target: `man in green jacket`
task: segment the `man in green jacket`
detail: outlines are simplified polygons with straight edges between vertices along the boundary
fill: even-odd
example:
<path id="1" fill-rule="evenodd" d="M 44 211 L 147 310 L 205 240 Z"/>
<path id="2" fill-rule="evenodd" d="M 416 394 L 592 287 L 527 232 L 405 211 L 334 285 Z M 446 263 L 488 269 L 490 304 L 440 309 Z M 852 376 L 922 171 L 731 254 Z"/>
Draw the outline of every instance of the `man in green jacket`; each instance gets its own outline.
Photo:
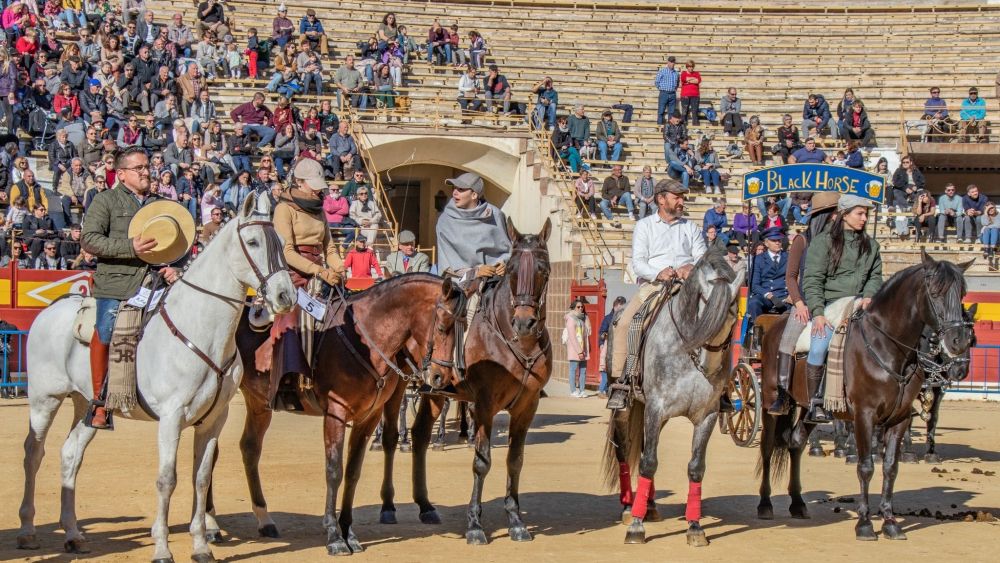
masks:
<path id="1" fill-rule="evenodd" d="M 119 153 L 115 161 L 117 181 L 115 186 L 96 195 L 85 216 L 82 232 L 82 248 L 99 259 L 93 281 L 93 294 L 96 299 L 96 325 L 90 348 L 90 357 L 94 398 L 92 404 L 95 411 L 90 424 L 93 428 L 108 429 L 107 413 L 101 398 L 108 367 L 108 353 L 119 305 L 136 294 L 150 267 L 140 256 L 153 250 L 157 243 L 155 239 L 129 238 L 128 229 L 131 220 L 141 207 L 160 198 L 150 191 L 150 172 L 148 159 L 142 147 L 131 147 Z M 179 274 L 172 268 L 164 268 L 160 272 L 169 284 L 175 282 Z"/>
<path id="2" fill-rule="evenodd" d="M 844 297 L 860 297 L 860 308 L 866 308 L 882 285 L 882 262 L 878 242 L 869 237 L 865 231 L 869 211 L 873 206 L 871 201 L 852 195 L 842 195 L 838 202 L 838 217 L 831 228 L 814 237 L 807 250 L 802 286 L 803 295 L 812 319 L 812 335 L 807 362 L 808 391 L 814 402 L 807 416 L 809 422 L 828 422 L 833 420 L 822 406 L 823 384 L 827 352 L 839 319 L 826 319 L 826 306 Z"/>

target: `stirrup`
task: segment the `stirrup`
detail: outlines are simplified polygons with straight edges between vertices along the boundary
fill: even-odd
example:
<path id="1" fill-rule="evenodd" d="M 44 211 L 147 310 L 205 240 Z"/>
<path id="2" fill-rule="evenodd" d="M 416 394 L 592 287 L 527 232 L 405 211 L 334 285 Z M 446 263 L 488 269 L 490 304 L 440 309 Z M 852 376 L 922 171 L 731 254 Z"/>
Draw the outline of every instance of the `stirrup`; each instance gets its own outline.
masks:
<path id="1" fill-rule="evenodd" d="M 806 421 L 812 423 L 826 423 L 833 422 L 833 418 L 829 413 L 822 405 L 823 404 L 814 403 L 810 408 L 806 416 Z"/>
<path id="2" fill-rule="evenodd" d="M 113 411 L 105 408 L 105 425 L 101 426 L 94 426 L 93 421 L 97 408 L 103 408 L 105 404 L 105 401 L 95 400 L 91 400 L 83 421 L 84 425 L 90 428 L 101 430 L 114 430 Z"/>
<path id="3" fill-rule="evenodd" d="M 616 383 L 611 385 L 611 391 L 606 404 L 606 408 L 612 410 L 620 410 L 626 408 L 630 389 L 628 383 Z"/>
<path id="4" fill-rule="evenodd" d="M 728 392 L 724 392 L 720 397 L 719 408 L 719 413 L 732 413 L 736 412 L 735 406 L 729 396 Z"/>
<path id="5" fill-rule="evenodd" d="M 777 393 L 777 397 L 773 403 L 767 409 L 768 414 L 778 416 L 787 415 L 790 410 L 790 400 L 787 392 L 783 389 L 779 387 Z"/>

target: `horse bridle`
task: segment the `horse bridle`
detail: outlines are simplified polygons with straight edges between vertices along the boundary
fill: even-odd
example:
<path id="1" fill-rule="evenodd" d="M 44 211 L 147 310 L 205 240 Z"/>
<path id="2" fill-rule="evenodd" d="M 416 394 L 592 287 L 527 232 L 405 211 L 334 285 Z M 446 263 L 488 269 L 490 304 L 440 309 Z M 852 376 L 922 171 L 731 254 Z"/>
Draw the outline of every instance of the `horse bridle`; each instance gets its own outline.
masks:
<path id="1" fill-rule="evenodd" d="M 262 300 L 266 295 L 266 284 L 270 278 L 286 269 L 280 241 L 273 227 L 273 222 L 269 220 L 255 220 L 241 223 L 237 226 L 237 234 L 243 254 L 259 282 L 258 295 Z M 238 351 L 221 365 L 216 364 L 212 358 L 181 332 L 167 313 L 165 299 L 160 300 L 159 313 L 170 333 L 187 347 L 216 374 L 217 386 L 211 405 L 193 425 L 199 426 L 215 408 L 221 392 L 224 375 L 233 364 L 238 356 Z M 251 257 L 244 240 L 240 235 L 241 230 L 251 226 L 259 226 L 264 228 L 265 241 L 268 259 L 269 272 L 265 276 Z M 199 292 L 240 308 L 246 304 L 245 298 L 236 299 L 208 290 L 193 283 L 182 277 L 179 281 Z"/>
<path id="2" fill-rule="evenodd" d="M 440 323 L 435 322 L 432 330 L 432 334 L 428 342 L 428 348 L 421 365 L 420 371 L 425 373 L 432 364 L 448 369 L 453 369 L 455 366 L 455 360 L 441 360 L 432 357 L 434 349 L 434 339 L 433 332 L 444 332 L 444 329 Z M 449 309 L 444 303 L 436 302 L 432 317 L 436 322 L 436 311 L 441 310 L 451 316 L 454 321 L 453 328 L 456 332 L 455 337 L 456 341 L 461 341 L 458 318 L 460 312 L 464 310 L 466 302 L 466 297 L 464 292 L 458 291 L 458 303 L 454 309 Z"/>
<path id="3" fill-rule="evenodd" d="M 521 250 L 518 260 L 518 273 L 517 288 L 511 288 L 510 304 L 512 311 L 519 307 L 530 307 L 535 311 L 534 318 L 536 325 L 533 336 L 538 337 L 545 330 L 539 312 L 545 307 L 548 279 L 542 284 L 541 291 L 536 298 L 535 293 L 535 284 L 534 280 L 536 267 L 536 260 L 532 250 Z M 531 272 L 528 276 L 520 275 L 524 272 Z M 512 340 L 517 341 L 519 337 L 515 334 Z"/>
<path id="4" fill-rule="evenodd" d="M 932 291 L 929 280 L 934 274 L 929 271 L 924 273 L 923 282 L 925 289 L 926 299 L 937 327 L 932 336 L 929 338 L 930 350 L 931 355 L 936 356 L 943 352 L 949 359 L 953 359 L 957 357 L 951 355 L 941 343 L 946 335 L 950 332 L 957 329 L 968 329 L 974 327 L 974 322 L 964 318 L 964 314 L 960 315 L 962 320 L 944 322 L 944 315 L 939 312 L 936 301 L 939 296 Z"/>

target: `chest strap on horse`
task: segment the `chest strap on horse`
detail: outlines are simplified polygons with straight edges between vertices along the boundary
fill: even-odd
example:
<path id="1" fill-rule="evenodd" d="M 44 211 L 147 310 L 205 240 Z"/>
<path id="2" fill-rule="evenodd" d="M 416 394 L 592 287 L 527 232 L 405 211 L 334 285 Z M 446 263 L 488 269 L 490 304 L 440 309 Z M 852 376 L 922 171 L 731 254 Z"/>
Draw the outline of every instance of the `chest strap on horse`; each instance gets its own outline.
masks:
<path id="1" fill-rule="evenodd" d="M 217 387 L 211 403 L 209 407 L 204 413 L 193 425 L 199 426 L 214 409 L 218 402 L 222 388 L 224 376 L 236 360 L 238 355 L 236 352 L 220 366 L 216 364 L 214 360 L 199 348 L 180 331 L 173 322 L 166 310 L 165 306 L 159 307 L 159 313 L 168 329 L 174 337 L 178 339 L 209 367 L 215 373 L 217 382 Z M 158 420 L 154 413 L 149 413 L 153 418 Z"/>

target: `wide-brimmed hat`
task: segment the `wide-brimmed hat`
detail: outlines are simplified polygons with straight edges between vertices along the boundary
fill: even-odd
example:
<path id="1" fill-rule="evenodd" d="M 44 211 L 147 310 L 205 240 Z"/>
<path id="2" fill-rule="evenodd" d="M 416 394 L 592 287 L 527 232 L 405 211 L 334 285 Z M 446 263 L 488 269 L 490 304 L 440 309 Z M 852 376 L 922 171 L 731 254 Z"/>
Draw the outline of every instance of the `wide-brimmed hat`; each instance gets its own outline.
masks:
<path id="1" fill-rule="evenodd" d="M 170 264 L 184 256 L 195 242 L 196 229 L 193 216 L 184 206 L 174 201 L 162 199 L 146 204 L 134 215 L 129 224 L 128 238 L 154 239 L 157 244 L 152 250 L 138 256 L 141 260 L 154 265 Z"/>
<path id="2" fill-rule="evenodd" d="M 814 194 L 811 200 L 811 205 L 810 214 L 813 214 L 830 209 L 835 208 L 837 205 L 841 196 L 840 192 L 819 192 Z"/>

